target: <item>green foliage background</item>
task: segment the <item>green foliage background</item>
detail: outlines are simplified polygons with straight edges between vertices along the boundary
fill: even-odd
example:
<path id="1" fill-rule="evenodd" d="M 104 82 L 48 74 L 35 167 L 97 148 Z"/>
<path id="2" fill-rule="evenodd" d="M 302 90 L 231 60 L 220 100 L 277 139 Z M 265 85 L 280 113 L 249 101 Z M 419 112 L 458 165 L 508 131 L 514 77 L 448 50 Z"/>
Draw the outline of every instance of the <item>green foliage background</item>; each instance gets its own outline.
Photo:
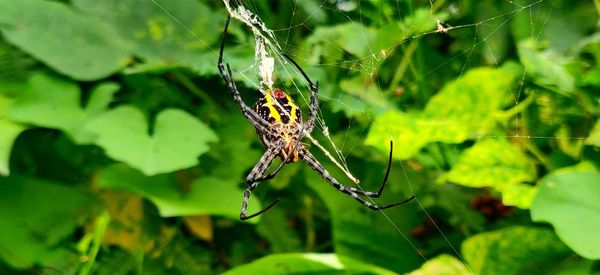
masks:
<path id="1" fill-rule="evenodd" d="M 245 1 L 271 27 L 284 47 L 320 85 L 320 113 L 333 139 L 365 189 L 376 189 L 385 170 L 390 136 L 395 142 L 393 169 L 381 205 L 417 194 L 417 202 L 375 213 L 336 191 L 302 163 L 287 165 L 278 176 L 252 194 L 250 213 L 281 196 L 282 202 L 261 217 L 245 222 L 238 221 L 245 176 L 264 151 L 251 125 L 244 120 L 216 69 L 217 52 L 226 12 L 221 1 L 113 0 L 0 0 L 0 273 L 104 274 L 159 273 L 190 274 L 316 273 L 413 274 L 587 274 L 599 272 L 600 246 L 600 45 L 599 1 L 337 1 Z M 254 39 L 247 27 L 233 20 L 224 56 L 234 69 L 243 97 L 250 104 L 260 95 L 253 86 Z M 306 111 L 306 88 L 293 85 L 302 82 L 300 75 L 278 63 L 277 84 L 287 89 Z M 313 147 L 316 156 L 338 179 L 345 179 L 342 173 Z M 336 4 L 360 5 L 347 13 L 336 10 Z M 328 142 L 318 131 L 314 134 L 324 145 Z"/>

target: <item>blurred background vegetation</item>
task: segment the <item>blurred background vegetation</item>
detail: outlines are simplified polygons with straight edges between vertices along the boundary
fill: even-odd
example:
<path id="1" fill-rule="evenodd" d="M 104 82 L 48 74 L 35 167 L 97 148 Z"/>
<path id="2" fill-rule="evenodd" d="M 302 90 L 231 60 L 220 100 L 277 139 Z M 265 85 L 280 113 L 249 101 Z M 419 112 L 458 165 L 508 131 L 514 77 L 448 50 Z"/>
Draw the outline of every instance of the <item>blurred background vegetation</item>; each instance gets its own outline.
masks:
<path id="1" fill-rule="evenodd" d="M 376 190 L 384 175 L 390 136 L 395 142 L 394 161 L 388 185 L 379 203 L 384 204 L 417 194 L 416 202 L 375 213 L 335 190 L 301 162 L 286 166 L 280 174 L 253 193 L 250 214 L 279 197 L 283 199 L 276 207 L 254 220 L 238 221 L 245 176 L 264 151 L 257 136 L 232 100 L 216 68 L 218 46 L 227 13 L 221 1 L 169 0 L 0 0 L 0 274 L 133 274 L 137 273 L 208 274 L 298 273 L 427 274 L 587 274 L 599 272 L 600 246 L 600 66 L 599 2 L 574 0 L 508 1 L 355 1 L 241 1 L 274 31 L 278 42 L 320 85 L 320 119 L 314 136 L 323 144 L 330 144 L 321 132 L 326 130 L 365 189 Z M 233 19 L 224 59 L 231 64 L 244 100 L 251 106 L 258 96 L 253 35 L 246 26 Z M 308 92 L 299 74 L 287 65 L 277 63 L 276 82 L 293 96 L 306 112 Z M 314 145 L 310 150 L 341 182 L 351 183 Z"/>

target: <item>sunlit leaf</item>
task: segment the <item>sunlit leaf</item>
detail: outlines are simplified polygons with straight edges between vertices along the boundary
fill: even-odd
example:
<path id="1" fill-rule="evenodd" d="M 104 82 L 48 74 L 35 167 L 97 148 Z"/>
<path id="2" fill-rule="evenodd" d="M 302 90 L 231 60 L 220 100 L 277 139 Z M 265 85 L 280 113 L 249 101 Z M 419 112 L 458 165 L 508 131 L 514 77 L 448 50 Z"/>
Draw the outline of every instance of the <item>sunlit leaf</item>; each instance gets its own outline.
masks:
<path id="1" fill-rule="evenodd" d="M 592 145 L 598 147 L 600 147 L 600 120 L 598 120 L 595 125 L 593 129 L 585 141 L 585 144 Z"/>
<path id="2" fill-rule="evenodd" d="M 394 139 L 397 150 L 394 156 L 399 159 L 405 159 L 409 158 L 419 151 L 422 147 L 431 142 L 458 143 L 484 135 L 491 131 L 499 119 L 497 115 L 512 97 L 509 93 L 512 83 L 518 75 L 518 69 L 513 66 L 506 66 L 500 69 L 492 68 L 482 68 L 472 69 L 460 78 L 448 84 L 429 101 L 423 112 L 406 115 L 397 111 L 390 111 L 376 117 L 365 142 L 369 145 L 384 149 L 390 137 Z"/>
<path id="3" fill-rule="evenodd" d="M 569 173 L 557 173 L 547 176 L 542 180 L 540 189 L 531 207 L 531 213 L 533 221 L 542 221 L 551 223 L 554 227 L 558 236 L 571 248 L 580 255 L 586 258 L 595 260 L 600 259 L 600 237 L 595 229 L 600 228 L 600 180 L 600 173 L 594 172 L 571 172 Z"/>
<path id="4" fill-rule="evenodd" d="M 11 176 L 6 178 L 0 176 L 0 258 L 11 266 L 20 269 L 29 268 L 35 264 L 43 264 L 54 260 L 58 257 L 64 256 L 64 248 L 57 245 L 71 234 L 92 213 L 94 200 L 73 188 L 56 183 L 33 178 Z M 78 264 L 72 262 L 71 266 Z"/>
<path id="5" fill-rule="evenodd" d="M 507 205 L 516 206 L 527 209 L 531 203 L 536 190 L 533 186 L 522 184 L 534 181 L 536 176 L 535 168 L 526 155 L 517 148 L 509 143 L 505 138 L 488 138 L 479 141 L 473 146 L 464 152 L 449 172 L 438 178 L 438 182 L 451 182 L 465 186 L 478 188 L 485 187 L 491 187 L 503 194 L 503 202 Z"/>
<path id="6" fill-rule="evenodd" d="M 445 254 L 436 257 L 425 262 L 422 267 L 407 274 L 411 275 L 460 275 L 473 274 L 468 268 L 465 264 L 455 257 Z"/>
<path id="7" fill-rule="evenodd" d="M 485 67 L 472 69 L 464 75 L 449 83 L 437 94 L 431 98 L 427 104 L 423 113 L 423 117 L 429 125 L 429 134 L 433 140 L 448 143 L 459 143 L 488 133 L 499 119 L 496 114 L 513 99 L 512 83 L 516 80 L 520 72 L 520 67 L 509 63 L 501 68 L 493 68 Z"/>
<path id="8" fill-rule="evenodd" d="M 463 242 L 462 251 L 464 257 L 474 273 L 479 274 L 545 274 L 544 270 L 548 271 L 552 269 L 552 263 L 558 262 L 567 258 L 571 252 L 557 237 L 551 230 L 533 227 L 513 226 L 503 229 L 479 234 L 469 238 Z"/>
<path id="9" fill-rule="evenodd" d="M 409 114 L 396 111 L 390 111 L 376 117 L 375 121 L 371 127 L 365 143 L 374 146 L 383 150 L 387 150 L 390 138 L 394 140 L 395 149 L 392 155 L 397 159 L 407 159 L 419 152 L 420 149 L 430 142 L 431 138 L 428 125 L 426 121 L 420 118 L 419 114 Z"/>
<path id="10" fill-rule="evenodd" d="M 116 37 L 114 30 L 103 21 L 79 14 L 64 4 L 53 1 L 25 0 L 20 1 L 0 0 L 0 29 L 8 41 L 59 72 L 79 80 L 96 80 L 110 75 L 124 67 L 129 60 L 129 52 L 126 45 Z"/>
<path id="11" fill-rule="evenodd" d="M 344 274 L 348 273 L 385 274 L 395 274 L 394 272 L 372 265 L 367 264 L 358 260 L 349 257 L 339 256 L 335 254 L 324 254 L 308 253 L 306 254 L 277 254 L 264 257 L 248 264 L 239 266 L 225 273 L 229 275 L 236 274 L 279 274 L 302 273 L 322 273 L 335 274 L 340 273 Z"/>
<path id="12" fill-rule="evenodd" d="M 201 178 L 193 182 L 188 193 L 179 190 L 177 182 L 170 175 L 166 174 L 149 177 L 145 176 L 139 172 L 122 164 L 110 166 L 101 170 L 98 176 L 98 183 L 100 187 L 126 191 L 139 195 L 153 202 L 158 209 L 162 217 L 208 215 L 220 215 L 239 220 L 240 209 L 243 190 L 237 187 L 237 181 L 226 181 L 216 178 Z M 260 210 L 260 201 L 253 196 L 248 208 L 249 214 Z M 248 220 L 255 223 L 259 218 Z"/>
<path id="13" fill-rule="evenodd" d="M 93 120 L 86 124 L 86 130 L 96 135 L 97 139 L 95 142 L 105 150 L 107 155 L 117 160 L 124 162 L 148 175 L 170 172 L 190 167 L 196 165 L 198 156 L 208 151 L 208 143 L 217 141 L 217 137 L 210 128 L 194 117 L 181 110 L 173 109 L 163 111 L 157 115 L 152 135 L 148 135 L 148 124 L 142 113 L 133 106 L 122 106 L 98 116 Z"/>

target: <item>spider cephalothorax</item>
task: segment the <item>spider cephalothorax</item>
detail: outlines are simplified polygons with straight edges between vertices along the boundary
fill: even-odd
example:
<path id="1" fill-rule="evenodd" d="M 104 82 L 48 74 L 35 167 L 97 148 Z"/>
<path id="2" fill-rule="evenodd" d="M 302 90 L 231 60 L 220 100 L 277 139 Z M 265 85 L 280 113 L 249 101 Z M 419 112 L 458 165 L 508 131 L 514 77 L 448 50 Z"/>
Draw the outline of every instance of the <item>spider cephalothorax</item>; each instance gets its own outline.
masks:
<path id="1" fill-rule="evenodd" d="M 279 200 L 275 201 L 255 214 L 246 215 L 247 207 L 251 192 L 262 182 L 273 178 L 285 164 L 302 160 L 325 179 L 328 183 L 341 192 L 350 196 L 372 210 L 380 210 L 406 203 L 414 198 L 413 196 L 405 200 L 384 206 L 379 206 L 366 200 L 362 196 L 379 198 L 384 188 L 391 168 L 392 156 L 392 145 L 390 141 L 390 151 L 386 173 L 378 192 L 365 191 L 344 185 L 338 182 L 301 143 L 301 139 L 312 132 L 318 112 L 318 81 L 315 85 L 298 64 L 287 55 L 283 55 L 302 75 L 306 81 L 311 92 L 309 107 L 310 113 L 307 120 L 303 123 L 301 111 L 289 95 L 279 89 L 267 90 L 264 95 L 257 102 L 253 108 L 248 107 L 242 100 L 238 90 L 229 64 L 223 65 L 223 54 L 225 38 L 230 20 L 228 16 L 221 43 L 217 66 L 233 97 L 244 115 L 255 128 L 265 148 L 265 152 L 246 178 L 248 186 L 244 193 L 240 218 L 244 220 L 260 215 L 276 204 Z M 275 170 L 267 175 L 267 170 L 278 155 L 283 160 Z"/>
<path id="2" fill-rule="evenodd" d="M 266 150 L 282 140 L 285 144 L 279 155 L 282 161 L 289 163 L 299 161 L 298 146 L 302 122 L 301 112 L 299 108 L 295 103 L 292 98 L 280 89 L 275 89 L 266 91 L 265 95 L 258 100 L 253 109 L 258 115 L 270 124 L 270 132 L 266 133 L 262 132 L 259 128 L 255 128 Z"/>

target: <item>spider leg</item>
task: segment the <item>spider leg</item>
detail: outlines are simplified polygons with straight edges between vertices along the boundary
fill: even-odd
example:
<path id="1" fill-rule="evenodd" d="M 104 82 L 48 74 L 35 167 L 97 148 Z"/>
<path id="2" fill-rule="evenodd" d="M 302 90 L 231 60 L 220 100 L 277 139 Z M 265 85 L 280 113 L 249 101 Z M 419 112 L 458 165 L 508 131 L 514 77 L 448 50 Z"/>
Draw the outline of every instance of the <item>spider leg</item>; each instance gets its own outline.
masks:
<path id="1" fill-rule="evenodd" d="M 226 65 L 226 69 L 223 63 L 223 54 L 226 36 L 228 27 L 230 22 L 231 16 L 228 16 L 224 29 L 220 47 L 219 55 L 217 65 L 219 71 L 222 77 L 227 85 L 234 100 L 241 109 L 243 114 L 254 126 L 262 131 L 268 131 L 270 124 L 261 117 L 248 106 L 244 103 L 237 88 L 230 66 L 227 62 Z"/>
<path id="2" fill-rule="evenodd" d="M 386 184 L 391 170 L 393 151 L 393 142 L 394 141 L 390 140 L 390 148 L 388 160 L 388 164 L 384 178 L 382 182 L 378 191 L 374 192 L 359 190 L 353 187 L 350 187 L 350 191 L 359 193 L 366 196 L 370 197 L 379 198 L 383 191 Z"/>
<path id="3" fill-rule="evenodd" d="M 288 163 L 288 161 L 293 155 L 291 154 L 289 155 L 288 155 L 286 159 L 282 160 L 282 161 L 275 170 L 274 170 L 268 175 L 254 179 L 254 181 L 266 181 L 271 179 L 275 177 L 279 171 L 283 168 L 284 165 Z M 300 143 L 296 143 L 294 147 L 293 146 L 292 151 L 298 150 L 302 150 L 304 148 Z"/>
<path id="4" fill-rule="evenodd" d="M 310 111 L 310 114 L 308 119 L 304 126 L 306 128 L 305 132 L 308 133 L 312 132 L 313 129 L 317 118 L 319 105 L 318 104 L 318 92 L 319 82 L 317 81 L 315 86 L 311 88 L 311 99 L 309 107 Z M 302 135 L 303 137 L 303 132 Z"/>
<path id="5" fill-rule="evenodd" d="M 382 206 L 377 205 L 367 201 L 358 195 L 372 196 L 375 194 L 381 194 L 381 187 L 379 192 L 368 192 L 360 190 L 341 184 L 333 177 L 330 174 L 312 155 L 307 149 L 303 149 L 301 153 L 305 162 L 314 170 L 318 173 L 328 182 L 335 188 L 345 194 L 350 196 L 372 210 L 380 210 L 390 208 L 399 205 L 404 204 L 410 201 L 416 197 L 414 195 L 402 201 L 396 202 L 388 205 Z"/>
<path id="6" fill-rule="evenodd" d="M 263 155 L 259 161 L 254 167 L 251 171 L 246 178 L 246 180 L 249 184 L 244 193 L 240 215 L 240 220 L 246 220 L 257 216 L 265 212 L 275 205 L 280 199 L 276 200 L 266 207 L 258 212 L 248 216 L 246 215 L 248 203 L 251 193 L 258 185 L 264 181 L 260 179 L 264 177 L 264 174 L 275 158 L 279 153 L 282 149 L 285 144 L 284 142 L 280 142 L 274 146 L 270 147 Z"/>
<path id="7" fill-rule="evenodd" d="M 283 56 L 295 66 L 297 70 L 301 73 L 307 82 L 311 93 L 311 99 L 309 107 L 310 109 L 310 114 L 308 119 L 306 123 L 304 124 L 305 132 L 309 133 L 312 132 L 318 113 L 318 90 L 319 84 L 318 80 L 314 85 L 308 76 L 295 60 L 294 60 L 288 55 L 284 53 Z M 304 136 L 303 132 L 301 135 Z"/>

